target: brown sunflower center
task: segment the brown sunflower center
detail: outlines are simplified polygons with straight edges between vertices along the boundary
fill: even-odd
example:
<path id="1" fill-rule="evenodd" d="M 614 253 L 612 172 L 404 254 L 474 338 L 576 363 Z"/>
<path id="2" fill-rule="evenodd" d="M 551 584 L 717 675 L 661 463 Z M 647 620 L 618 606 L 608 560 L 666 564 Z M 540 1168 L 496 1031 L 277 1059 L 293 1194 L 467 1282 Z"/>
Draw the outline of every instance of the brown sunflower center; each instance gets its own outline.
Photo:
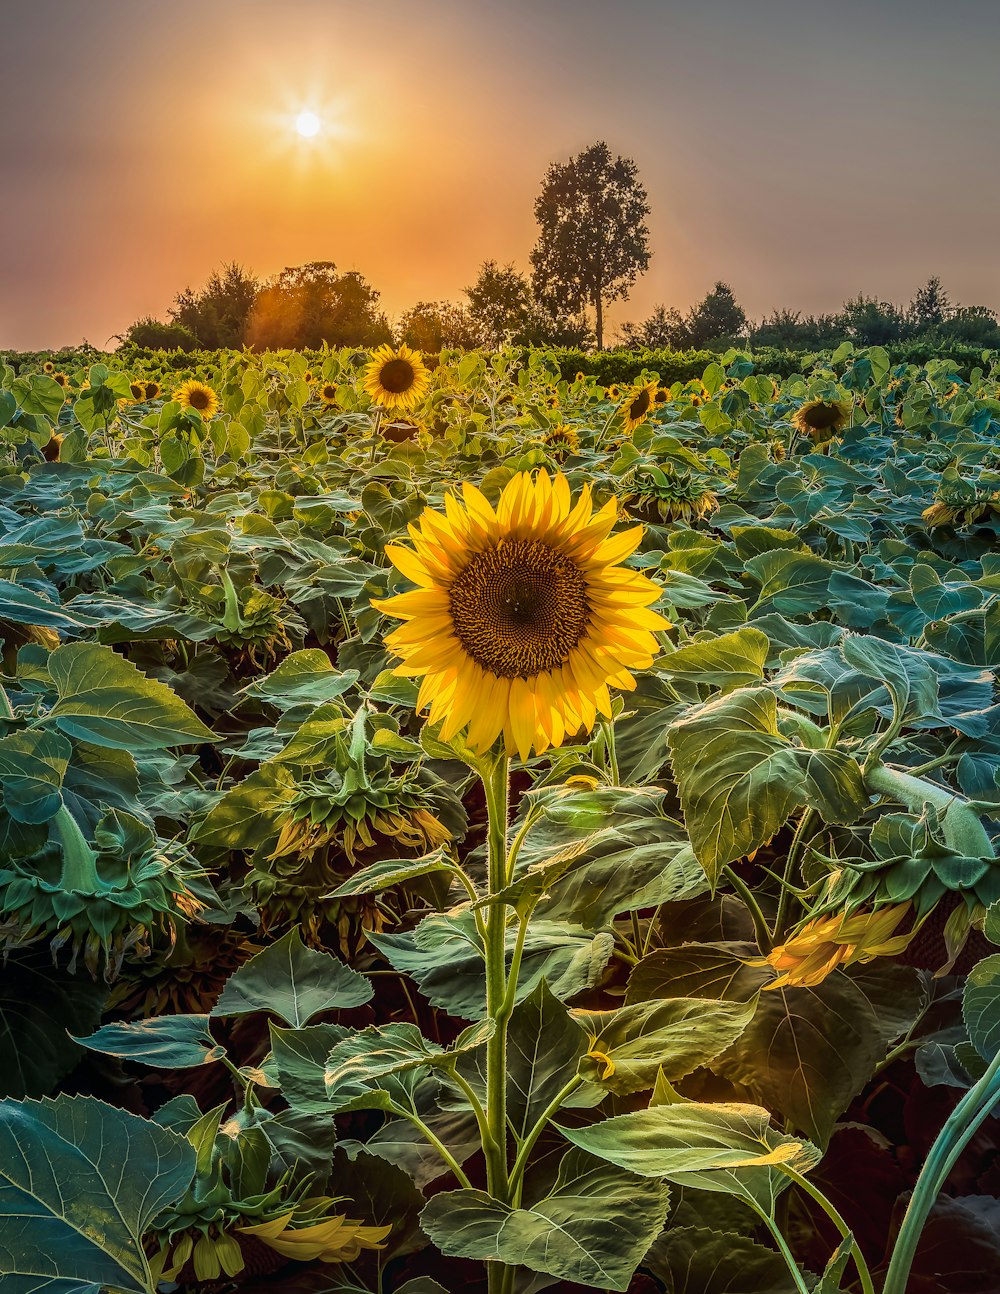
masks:
<path id="1" fill-rule="evenodd" d="M 330 384 L 323 386 L 321 394 L 323 399 L 329 402 L 335 401 L 336 395 L 336 387 Z"/>
<path id="2" fill-rule="evenodd" d="M 132 383 L 130 386 L 130 391 L 133 397 L 137 400 L 143 399 L 145 395 L 145 385 L 137 383 Z"/>
<path id="3" fill-rule="evenodd" d="M 454 630 L 465 650 L 485 671 L 504 678 L 529 678 L 561 667 L 588 629 L 590 615 L 585 574 L 572 559 L 536 540 L 509 540 L 476 555 L 450 587 L 450 610 Z"/>
<path id="4" fill-rule="evenodd" d="M 413 385 L 415 378 L 415 372 L 413 367 L 406 359 L 396 358 L 386 362 L 379 371 L 379 380 L 383 388 L 391 394 L 401 394 L 405 392 Z"/>
<path id="5" fill-rule="evenodd" d="M 633 400 L 629 406 L 628 417 L 633 420 L 643 417 L 648 412 L 651 403 L 651 399 L 648 391 L 642 390 Z"/>
<path id="6" fill-rule="evenodd" d="M 841 412 L 837 405 L 822 403 L 805 410 L 803 417 L 807 425 L 818 430 L 824 430 L 834 426 L 840 421 Z"/>
<path id="7" fill-rule="evenodd" d="M 144 394 L 147 399 L 154 399 L 159 393 L 159 385 L 154 382 L 145 383 L 144 390 Z"/>
<path id="8" fill-rule="evenodd" d="M 210 403 L 210 395 L 208 391 L 203 388 L 195 388 L 188 393 L 188 400 L 191 407 L 200 412 L 208 408 Z"/>

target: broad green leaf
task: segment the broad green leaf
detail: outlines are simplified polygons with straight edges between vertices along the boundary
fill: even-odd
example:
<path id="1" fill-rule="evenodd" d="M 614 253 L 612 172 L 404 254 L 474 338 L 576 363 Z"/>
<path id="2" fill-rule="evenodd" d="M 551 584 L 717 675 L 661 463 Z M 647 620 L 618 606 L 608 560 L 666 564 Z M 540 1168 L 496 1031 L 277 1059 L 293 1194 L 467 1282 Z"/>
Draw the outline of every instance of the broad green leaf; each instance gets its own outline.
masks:
<path id="1" fill-rule="evenodd" d="M 90 616 L 50 601 L 34 591 L 6 580 L 0 580 L 0 620 L 54 629 L 73 630 L 95 627 L 98 622 Z"/>
<path id="2" fill-rule="evenodd" d="M 66 738 L 55 732 L 37 730 L 13 733 L 0 741 L 0 784 L 6 809 L 18 822 L 42 824 L 54 816 L 61 803 L 61 788 L 72 754 L 72 745 Z"/>
<path id="3" fill-rule="evenodd" d="M 315 706 L 334 700 L 358 681 L 357 671 L 337 671 L 326 652 L 316 647 L 293 652 L 285 658 L 271 674 L 248 685 L 244 690 L 244 694 L 270 703 L 283 709 L 306 705 Z"/>
<path id="4" fill-rule="evenodd" d="M 579 1070 L 584 1077 L 622 1095 L 652 1089 L 660 1074 L 669 1081 L 679 1080 L 700 1066 L 706 1065 L 736 1041 L 754 1014 L 754 1002 L 731 1002 L 722 999 L 674 998 L 630 1004 L 610 1012 L 573 1011 L 573 1018 L 592 1041 Z"/>
<path id="5" fill-rule="evenodd" d="M 180 744 L 215 742 L 215 736 L 184 702 L 165 685 L 149 678 L 110 648 L 96 643 L 75 643 L 59 647 L 49 656 L 48 669 L 60 697 L 47 716 L 64 732 L 93 744 L 131 751 L 157 750 Z"/>
<path id="6" fill-rule="evenodd" d="M 451 858 L 443 847 L 417 859 L 391 859 L 378 861 L 362 868 L 331 893 L 332 898 L 345 897 L 380 892 L 385 889 L 425 875 L 456 870 Z"/>
<path id="7" fill-rule="evenodd" d="M 1000 1051 L 1000 954 L 993 954 L 980 961 L 969 973 L 963 995 L 963 1017 L 972 1043 L 984 1061 L 991 1062 Z"/>
<path id="8" fill-rule="evenodd" d="M 92 1035 L 74 1039 L 82 1046 L 94 1051 L 138 1062 L 155 1068 L 172 1069 L 189 1068 L 217 1061 L 226 1051 L 209 1033 L 209 1015 L 167 1015 L 130 1023 L 116 1023 L 105 1025 Z"/>
<path id="9" fill-rule="evenodd" d="M 352 1099 L 358 1087 L 378 1086 L 383 1079 L 415 1070 L 452 1065 L 456 1057 L 483 1046 L 492 1033 L 494 1026 L 492 1021 L 486 1021 L 463 1031 L 447 1050 L 424 1037 L 416 1026 L 408 1023 L 392 1023 L 382 1026 L 372 1026 L 351 1035 L 333 1046 L 327 1061 L 326 1080 L 328 1097 L 335 1107 L 340 1105 L 341 1094 L 346 1093 L 348 1100 Z"/>
<path id="10" fill-rule="evenodd" d="M 656 667 L 672 677 L 720 688 L 725 692 L 757 683 L 763 678 L 765 661 L 771 651 L 768 637 L 757 628 L 747 626 L 707 641 L 698 641 L 677 649 L 658 658 Z"/>
<path id="11" fill-rule="evenodd" d="M 692 847 L 714 886 L 723 866 L 765 845 L 805 800 L 803 777 L 795 747 L 778 733 L 776 696 L 765 688 L 741 689 L 691 711 L 668 729 L 668 744 Z"/>
<path id="12" fill-rule="evenodd" d="M 295 792 L 295 780 L 290 770 L 282 765 L 267 764 L 255 771 L 217 800 L 203 820 L 194 827 L 193 838 L 199 845 L 223 849 L 255 849 L 265 844 L 275 830 L 275 821 L 285 811 Z"/>
<path id="13" fill-rule="evenodd" d="M 560 1129 L 566 1138 L 587 1151 L 640 1176 L 666 1178 L 679 1185 L 732 1194 L 754 1201 L 771 1213 L 776 1197 L 789 1181 L 781 1167 L 788 1167 L 805 1174 L 820 1160 L 820 1151 L 808 1142 L 775 1132 L 766 1110 L 746 1104 L 701 1104 L 693 1102 L 658 1106 L 613 1117 L 586 1127 Z"/>
<path id="14" fill-rule="evenodd" d="M 235 1016 L 260 1011 L 272 1012 L 290 1026 L 300 1028 L 308 1024 L 313 1017 L 327 1011 L 357 1007 L 369 1001 L 374 994 L 370 981 L 328 953 L 305 947 L 296 928 L 251 958 L 229 977 L 211 1013 L 215 1016 Z"/>
<path id="15" fill-rule="evenodd" d="M 761 585 L 757 601 L 751 610 L 755 617 L 771 612 L 792 616 L 813 612 L 826 605 L 830 578 L 834 568 L 831 563 L 813 554 L 781 549 L 764 553 L 746 562 L 745 571 Z"/>
<path id="16" fill-rule="evenodd" d="M 709 998 L 740 1002 L 750 1001 L 773 976 L 770 968 L 746 964 L 758 954 L 756 948 L 749 944 L 706 944 L 688 943 L 675 948 L 658 949 L 645 957 L 633 968 L 628 984 L 626 1004 L 641 1004 L 660 998 Z"/>
<path id="17" fill-rule="evenodd" d="M 273 1065 L 283 1097 L 294 1110 L 309 1114 L 330 1115 L 332 1109 L 327 1094 L 325 1073 L 327 1058 L 336 1045 L 352 1035 L 352 1031 L 340 1025 L 326 1024 L 313 1025 L 298 1029 L 285 1029 L 270 1023 Z"/>
<path id="18" fill-rule="evenodd" d="M 477 1189 L 446 1192 L 434 1196 L 421 1215 L 421 1227 L 445 1255 L 485 1261 L 498 1261 L 603 1290 L 625 1291 L 648 1246 L 664 1224 L 669 1204 L 668 1189 L 661 1183 L 652 1184 L 575 1150 L 564 1155 L 553 1191 L 529 1208 L 513 1208 Z"/>
<path id="19" fill-rule="evenodd" d="M 796 1286 L 782 1256 L 742 1234 L 720 1233 L 704 1226 L 677 1226 L 673 1224 L 654 1242 L 643 1261 L 643 1267 L 663 1282 L 672 1294 L 796 1294 Z"/>
<path id="20" fill-rule="evenodd" d="M 183 1195 L 194 1175 L 194 1147 L 176 1133 L 90 1097 L 59 1097 L 55 1101 L 0 1102 L 0 1266 L 5 1294 L 61 1294 L 105 1286 L 129 1294 L 142 1294 L 153 1289 L 141 1241 L 155 1216 Z"/>

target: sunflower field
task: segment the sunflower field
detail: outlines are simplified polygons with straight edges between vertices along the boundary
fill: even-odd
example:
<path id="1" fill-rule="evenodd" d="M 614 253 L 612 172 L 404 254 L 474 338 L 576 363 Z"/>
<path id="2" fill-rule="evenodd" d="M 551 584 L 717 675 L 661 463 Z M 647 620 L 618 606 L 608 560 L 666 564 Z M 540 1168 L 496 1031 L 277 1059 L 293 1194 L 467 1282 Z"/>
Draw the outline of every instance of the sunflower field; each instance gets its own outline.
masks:
<path id="1" fill-rule="evenodd" d="M 1000 819 L 1000 361 L 904 363 L 847 345 L 780 374 L 735 351 L 674 382 L 653 364 L 609 385 L 545 350 L 420 354 L 409 350 L 48 356 L 0 366 L 0 1281 L 3 1294 L 290 1290 L 329 1294 L 529 1294 L 596 1289 L 651 1294 L 987 1294 L 1000 1284 Z"/>

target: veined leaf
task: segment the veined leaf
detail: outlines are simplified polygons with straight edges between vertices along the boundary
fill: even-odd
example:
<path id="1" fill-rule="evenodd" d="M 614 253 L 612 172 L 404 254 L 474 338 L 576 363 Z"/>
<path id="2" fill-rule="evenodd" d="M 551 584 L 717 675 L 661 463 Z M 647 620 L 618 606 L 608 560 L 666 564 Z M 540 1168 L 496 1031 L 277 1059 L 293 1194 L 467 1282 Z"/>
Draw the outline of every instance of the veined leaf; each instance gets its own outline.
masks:
<path id="1" fill-rule="evenodd" d="M 208 1029 L 209 1015 L 167 1015 L 130 1023 L 116 1023 L 105 1025 L 92 1035 L 73 1040 L 90 1050 L 139 1062 L 157 1069 L 191 1068 L 219 1060 L 226 1050 L 215 1041 Z"/>

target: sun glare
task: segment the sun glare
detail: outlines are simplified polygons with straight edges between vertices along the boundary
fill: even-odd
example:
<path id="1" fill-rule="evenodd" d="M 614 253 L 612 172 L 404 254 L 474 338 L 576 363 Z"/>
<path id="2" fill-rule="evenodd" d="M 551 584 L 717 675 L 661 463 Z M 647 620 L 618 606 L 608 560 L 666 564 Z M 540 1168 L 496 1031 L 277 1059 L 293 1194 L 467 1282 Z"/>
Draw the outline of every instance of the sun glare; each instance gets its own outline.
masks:
<path id="1" fill-rule="evenodd" d="M 313 138 L 319 133 L 321 126 L 321 121 L 318 115 L 311 111 L 302 111 L 295 117 L 295 128 L 299 135 L 305 138 Z"/>

